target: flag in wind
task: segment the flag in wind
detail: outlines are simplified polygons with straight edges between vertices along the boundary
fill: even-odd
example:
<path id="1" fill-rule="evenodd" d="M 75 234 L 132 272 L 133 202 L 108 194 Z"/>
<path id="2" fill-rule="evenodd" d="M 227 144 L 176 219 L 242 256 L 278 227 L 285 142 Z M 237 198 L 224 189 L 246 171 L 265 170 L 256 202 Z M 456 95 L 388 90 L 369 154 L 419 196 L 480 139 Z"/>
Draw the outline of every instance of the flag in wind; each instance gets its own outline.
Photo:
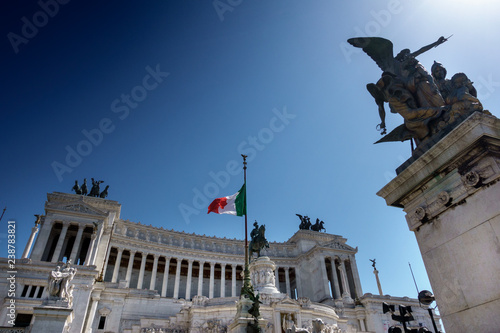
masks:
<path id="1" fill-rule="evenodd" d="M 246 185 L 245 183 L 237 193 L 230 196 L 215 199 L 209 206 L 207 214 L 211 212 L 219 214 L 229 214 L 233 215 L 240 216 L 246 215 Z"/>

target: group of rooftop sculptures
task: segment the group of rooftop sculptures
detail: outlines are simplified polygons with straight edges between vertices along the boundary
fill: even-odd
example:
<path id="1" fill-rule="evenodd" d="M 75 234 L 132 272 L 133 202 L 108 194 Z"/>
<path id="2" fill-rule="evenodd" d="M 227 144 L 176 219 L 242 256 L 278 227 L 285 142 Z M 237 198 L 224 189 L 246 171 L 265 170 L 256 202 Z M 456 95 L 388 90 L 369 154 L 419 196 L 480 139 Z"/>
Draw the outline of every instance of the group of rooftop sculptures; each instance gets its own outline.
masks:
<path id="1" fill-rule="evenodd" d="M 307 230 L 318 231 L 324 230 L 324 232 L 326 232 L 326 228 L 324 226 L 324 222 L 319 220 L 317 217 L 316 222 L 317 223 L 313 224 L 310 222 L 310 218 L 307 216 L 303 216 L 299 214 L 295 214 L 300 218 L 301 223 L 299 225 L 299 229 L 302 230 Z"/>
<path id="2" fill-rule="evenodd" d="M 100 191 L 100 184 L 105 182 L 101 180 L 95 181 L 94 178 L 91 178 L 92 183 L 92 187 L 89 193 L 88 194 L 87 179 L 85 178 L 83 183 L 80 188 L 78 181 L 79 180 L 75 180 L 75 184 L 72 189 L 76 194 L 89 196 L 94 197 L 107 198 L 108 194 L 109 185 L 107 185 L 105 189 L 101 192 Z"/>
<path id="3" fill-rule="evenodd" d="M 392 42 L 386 39 L 377 37 L 367 37 L 365 38 L 352 38 L 347 41 L 352 45 L 361 48 L 376 62 L 383 72 L 381 78 L 375 83 L 368 84 L 367 89 L 374 98 L 382 121 L 377 127 L 385 137 L 375 143 L 395 141 L 402 141 L 413 139 L 418 147 L 435 134 L 445 129 L 453 128 L 475 111 L 487 112 L 477 98 L 477 92 L 472 83 L 464 73 L 457 73 L 450 79 L 446 79 L 446 70 L 442 64 L 435 61 L 431 68 L 432 76 L 415 57 L 445 42 L 447 38 L 441 37 L 436 41 L 412 53 L 408 49 L 404 49 L 394 57 Z M 386 135 L 385 114 L 384 103 L 388 103 L 391 112 L 400 114 L 404 119 L 404 123 Z"/>

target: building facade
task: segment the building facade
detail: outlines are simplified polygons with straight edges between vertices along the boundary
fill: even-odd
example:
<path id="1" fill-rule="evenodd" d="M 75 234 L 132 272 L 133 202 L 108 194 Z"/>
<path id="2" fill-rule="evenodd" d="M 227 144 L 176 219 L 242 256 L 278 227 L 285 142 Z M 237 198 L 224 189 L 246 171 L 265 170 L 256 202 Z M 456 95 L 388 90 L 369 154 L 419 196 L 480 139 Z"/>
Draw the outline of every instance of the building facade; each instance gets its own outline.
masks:
<path id="1" fill-rule="evenodd" d="M 238 312 L 238 301 L 243 280 L 244 258 L 244 240 L 202 236 L 144 225 L 119 218 L 121 205 L 115 201 L 79 195 L 54 192 L 47 195 L 45 214 L 37 222 L 21 259 L 16 261 L 15 295 L 9 295 L 8 259 L 1 258 L 0 293 L 5 296 L 0 326 L 11 327 L 12 322 L 8 305 L 15 301 L 15 326 L 27 332 L 35 327 L 73 333 L 106 332 L 141 333 L 152 332 L 232 332 Z M 408 298 L 363 294 L 355 257 L 357 249 L 348 245 L 342 236 L 300 229 L 286 242 L 269 244 L 262 257 L 251 262 L 252 283 L 261 297 L 261 324 L 265 332 L 284 332 L 292 325 L 311 329 L 313 320 L 320 317 L 324 323 L 324 332 L 386 332 L 389 327 L 396 324 L 388 314 L 382 314 L 382 303 L 411 305 L 415 319 L 409 325 L 433 328 L 426 309 L 420 308 L 417 300 Z M 78 270 L 71 282 L 71 298 L 68 304 L 51 304 L 48 300 L 47 281 L 51 272 L 69 262 Z"/>

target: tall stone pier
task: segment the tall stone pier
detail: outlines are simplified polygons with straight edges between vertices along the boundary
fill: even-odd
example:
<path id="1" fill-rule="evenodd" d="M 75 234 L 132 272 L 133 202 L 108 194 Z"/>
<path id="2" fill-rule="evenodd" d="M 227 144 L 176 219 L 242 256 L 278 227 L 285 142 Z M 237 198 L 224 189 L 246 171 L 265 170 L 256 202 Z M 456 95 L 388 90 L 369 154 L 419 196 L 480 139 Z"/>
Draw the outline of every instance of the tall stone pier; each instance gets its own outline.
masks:
<path id="1" fill-rule="evenodd" d="M 409 228 L 415 234 L 446 331 L 451 332 L 498 332 L 500 328 L 500 127 L 500 120 L 492 116 L 476 112 L 442 138 L 424 153 L 411 159 L 398 168 L 396 177 L 377 193 L 386 200 L 387 205 L 404 209 Z"/>

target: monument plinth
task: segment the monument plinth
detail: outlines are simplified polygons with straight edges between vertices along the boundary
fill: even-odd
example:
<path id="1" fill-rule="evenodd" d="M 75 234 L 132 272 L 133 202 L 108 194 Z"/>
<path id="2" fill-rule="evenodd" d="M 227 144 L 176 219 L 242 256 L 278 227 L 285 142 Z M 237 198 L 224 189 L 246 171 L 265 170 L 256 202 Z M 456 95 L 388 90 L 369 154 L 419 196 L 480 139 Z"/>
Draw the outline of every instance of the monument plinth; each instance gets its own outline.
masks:
<path id="1" fill-rule="evenodd" d="M 263 294 L 281 294 L 278 290 L 275 285 L 275 276 L 274 272 L 276 267 L 274 263 L 267 256 L 263 256 L 257 258 L 251 262 L 250 267 L 250 274 L 253 286 L 256 293 Z"/>
<path id="2" fill-rule="evenodd" d="M 67 332 L 68 326 L 71 325 L 74 316 L 73 309 L 64 308 L 60 307 L 43 306 L 41 307 L 34 307 L 33 313 L 34 317 L 33 325 L 30 332 Z"/>
<path id="3" fill-rule="evenodd" d="M 453 332 L 497 332 L 500 325 L 500 285 L 497 280 L 500 275 L 500 182 L 500 120 L 487 114 L 476 112 L 456 127 L 410 164 L 405 163 L 396 177 L 377 193 L 386 200 L 387 205 L 403 208 L 409 228 L 415 234 L 446 330 Z"/>

